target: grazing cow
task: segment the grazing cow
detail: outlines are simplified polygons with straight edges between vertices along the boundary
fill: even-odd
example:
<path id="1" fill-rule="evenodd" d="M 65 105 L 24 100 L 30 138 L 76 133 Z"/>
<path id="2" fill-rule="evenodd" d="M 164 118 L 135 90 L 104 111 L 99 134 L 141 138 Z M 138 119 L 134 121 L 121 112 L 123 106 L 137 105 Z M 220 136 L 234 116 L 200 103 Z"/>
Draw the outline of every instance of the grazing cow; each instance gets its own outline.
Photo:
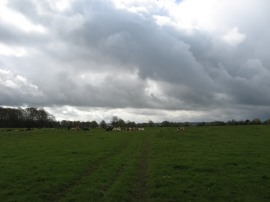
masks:
<path id="1" fill-rule="evenodd" d="M 115 131 L 121 131 L 121 128 L 120 127 L 116 127 L 111 130 Z"/>
<path id="2" fill-rule="evenodd" d="M 177 127 L 177 131 L 181 131 L 179 132 L 184 131 L 185 131 L 184 127 Z"/>
<path id="3" fill-rule="evenodd" d="M 144 131 L 144 128 L 138 128 L 139 131 Z"/>
<path id="4" fill-rule="evenodd" d="M 127 130 L 125 131 L 134 131 L 134 128 L 130 127 L 125 129 Z"/>

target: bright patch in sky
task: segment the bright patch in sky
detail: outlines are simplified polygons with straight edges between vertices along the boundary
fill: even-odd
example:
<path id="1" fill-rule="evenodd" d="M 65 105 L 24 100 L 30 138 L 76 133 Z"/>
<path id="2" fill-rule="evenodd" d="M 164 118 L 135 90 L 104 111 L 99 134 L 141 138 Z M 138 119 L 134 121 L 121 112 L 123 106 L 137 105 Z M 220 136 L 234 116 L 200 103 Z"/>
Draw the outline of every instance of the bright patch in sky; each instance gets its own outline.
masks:
<path id="1" fill-rule="evenodd" d="M 38 24 L 34 24 L 28 20 L 25 16 L 6 7 L 6 6 L 2 4 L 0 7 L 0 22 L 5 24 L 14 26 L 19 29 L 26 32 L 35 32 L 42 33 L 42 34 L 46 33 L 46 30 L 42 25 Z"/>
<path id="2" fill-rule="evenodd" d="M 16 46 L 14 47 L 8 46 L 4 44 L 1 44 L 0 42 L 0 55 L 7 56 L 23 57 L 23 56 L 27 55 L 27 52 L 24 47 L 16 47 Z"/>
<path id="3" fill-rule="evenodd" d="M 53 0 L 49 0 L 49 2 L 52 8 L 55 8 L 59 10 L 60 11 L 64 11 L 70 9 L 71 3 L 75 0 L 59 0 L 55 1 Z"/>
<path id="4" fill-rule="evenodd" d="M 242 42 L 246 39 L 246 36 L 243 34 L 239 33 L 238 28 L 233 28 L 233 29 L 228 32 L 228 33 L 223 36 L 224 41 L 230 45 L 232 46 L 236 46 Z"/>

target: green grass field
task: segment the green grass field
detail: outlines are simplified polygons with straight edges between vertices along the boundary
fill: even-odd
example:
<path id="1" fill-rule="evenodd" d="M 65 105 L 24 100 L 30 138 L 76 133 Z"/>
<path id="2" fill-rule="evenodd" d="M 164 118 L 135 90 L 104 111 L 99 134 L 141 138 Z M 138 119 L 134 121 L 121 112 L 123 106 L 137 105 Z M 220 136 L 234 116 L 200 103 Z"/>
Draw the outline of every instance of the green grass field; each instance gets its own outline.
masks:
<path id="1" fill-rule="evenodd" d="M 80 131 L 52 129 L 39 129 L 31 131 L 14 131 L 10 132 L 0 131 L 0 201 L 6 202 L 11 201 L 116 201 L 150 201 L 154 202 L 161 201 L 234 201 L 257 202 L 270 201 L 270 126 L 226 126 L 212 127 L 188 127 L 184 133 L 177 132 L 175 128 L 149 128 L 144 131 L 128 132 L 108 132 L 98 129 L 87 131 Z"/>

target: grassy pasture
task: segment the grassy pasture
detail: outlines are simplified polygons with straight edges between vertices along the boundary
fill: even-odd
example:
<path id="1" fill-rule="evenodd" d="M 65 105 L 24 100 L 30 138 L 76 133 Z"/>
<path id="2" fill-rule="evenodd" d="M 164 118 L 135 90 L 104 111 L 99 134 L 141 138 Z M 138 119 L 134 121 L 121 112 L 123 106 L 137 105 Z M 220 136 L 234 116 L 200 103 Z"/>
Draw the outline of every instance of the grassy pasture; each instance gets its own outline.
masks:
<path id="1" fill-rule="evenodd" d="M 149 128 L 144 131 L 128 132 L 107 132 L 100 129 L 89 131 L 81 131 L 49 129 L 44 129 L 29 131 L 0 131 L 0 201 L 132 201 L 239 201 L 270 201 L 270 126 L 226 126 L 212 127 L 188 127 L 184 133 L 177 132 L 175 128 Z"/>

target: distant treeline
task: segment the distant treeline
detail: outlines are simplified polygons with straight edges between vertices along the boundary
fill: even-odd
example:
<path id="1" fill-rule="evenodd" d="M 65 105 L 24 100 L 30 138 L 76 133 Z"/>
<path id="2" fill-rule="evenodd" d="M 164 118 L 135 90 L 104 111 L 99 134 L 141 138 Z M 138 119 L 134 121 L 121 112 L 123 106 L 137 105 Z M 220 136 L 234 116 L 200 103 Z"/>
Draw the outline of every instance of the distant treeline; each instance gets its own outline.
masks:
<path id="1" fill-rule="evenodd" d="M 0 128 L 53 128 L 73 128 L 77 127 L 84 128 L 96 128 L 98 127 L 105 128 L 109 125 L 122 128 L 127 127 L 168 127 L 191 126 L 212 126 L 235 125 L 253 125 L 270 124 L 270 119 L 262 121 L 258 118 L 252 120 L 248 120 L 240 121 L 232 120 L 225 122 L 221 121 L 205 122 L 176 122 L 164 121 L 160 123 L 155 123 L 151 120 L 146 123 L 137 123 L 130 121 L 125 121 L 117 116 L 113 116 L 111 121 L 107 124 L 103 119 L 99 124 L 95 121 L 88 121 L 84 122 L 80 121 L 70 121 L 68 120 L 56 121 L 54 116 L 42 108 L 37 108 L 31 107 L 23 109 L 21 108 L 6 108 L 0 107 Z"/>
<path id="2" fill-rule="evenodd" d="M 137 123 L 129 121 L 127 121 L 127 122 L 122 119 L 117 117 L 118 116 L 113 116 L 111 121 L 109 122 L 107 122 L 103 120 L 99 123 L 98 123 L 95 121 L 82 122 L 80 121 L 72 121 L 64 120 L 60 122 L 57 123 L 58 127 L 70 128 L 74 128 L 78 127 L 83 128 L 98 128 L 96 127 L 107 128 L 108 126 L 124 128 L 127 127 L 147 127 L 150 125 L 147 123 Z M 155 123 L 150 123 L 151 126 L 151 124 L 153 125 Z"/>
<path id="3" fill-rule="evenodd" d="M 237 121 L 236 120 L 232 120 L 225 122 L 221 121 L 205 122 L 198 123 L 199 126 L 215 126 L 232 125 L 269 125 L 270 123 L 270 119 L 263 121 L 262 122 L 259 118 L 255 118 L 257 119 L 249 120 L 250 119 Z"/>
<path id="4" fill-rule="evenodd" d="M 37 109 L 37 108 L 30 107 L 25 109 L 20 108 L 14 109 L 16 108 L 6 108 L 0 107 L 0 127 L 3 128 L 32 128 L 49 127 L 53 127 L 55 122 L 55 118 L 54 116 L 50 114 L 42 108 Z"/>
<path id="5" fill-rule="evenodd" d="M 164 121 L 159 124 L 158 125 L 158 126 L 163 127 L 170 127 L 187 126 L 217 126 L 234 125 L 266 125 L 270 124 L 270 119 L 266 120 L 267 121 L 262 121 L 258 118 L 251 120 L 239 120 L 241 121 L 231 120 L 226 122 L 222 121 L 204 122 L 174 122 Z"/>

